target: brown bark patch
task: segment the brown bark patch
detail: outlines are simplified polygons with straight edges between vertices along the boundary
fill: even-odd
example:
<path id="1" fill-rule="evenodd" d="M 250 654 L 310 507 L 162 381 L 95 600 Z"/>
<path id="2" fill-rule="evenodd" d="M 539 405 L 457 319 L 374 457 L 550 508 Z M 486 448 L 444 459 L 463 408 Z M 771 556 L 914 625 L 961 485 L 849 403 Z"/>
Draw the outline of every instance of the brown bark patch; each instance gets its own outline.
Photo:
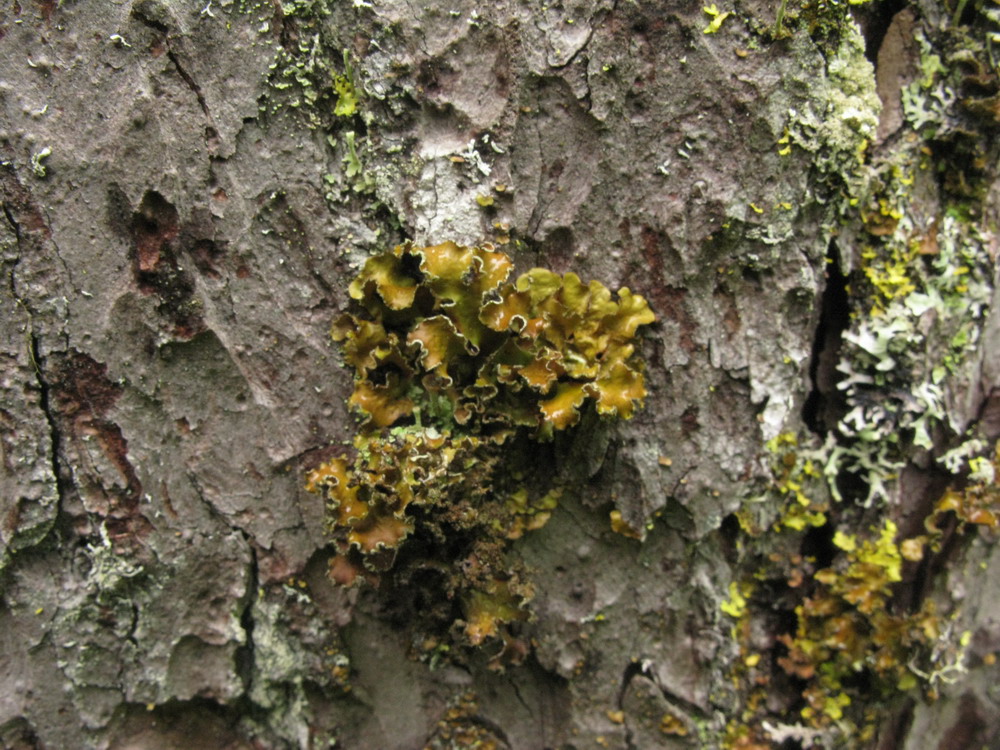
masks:
<path id="1" fill-rule="evenodd" d="M 107 366 L 78 351 L 73 351 L 67 355 L 62 356 L 56 363 L 52 374 L 52 386 L 59 412 L 66 418 L 75 418 L 81 415 L 89 420 L 105 416 L 121 396 L 122 387 L 112 382 L 107 376 Z"/>
<path id="2" fill-rule="evenodd" d="M 646 281 L 641 287 L 642 291 L 652 302 L 652 307 L 657 314 L 678 324 L 680 345 L 689 355 L 697 349 L 693 336 L 696 329 L 696 324 L 686 307 L 685 301 L 688 290 L 664 283 L 665 269 L 664 257 L 671 249 L 669 238 L 662 233 L 649 227 L 642 227 L 640 250 L 644 263 L 643 271 Z M 624 221 L 620 228 L 624 232 L 629 231 Z"/>
<path id="3" fill-rule="evenodd" d="M 667 285 L 655 287 L 648 294 L 654 301 L 654 310 L 659 314 L 676 322 L 680 328 L 680 346 L 689 354 L 693 353 L 697 347 L 692 336 L 697 326 L 684 305 L 688 290 Z"/>
<path id="4" fill-rule="evenodd" d="M 195 265 L 201 274 L 213 279 L 218 279 L 220 276 L 217 265 L 223 255 L 223 251 L 216 243 L 211 240 L 205 239 L 195 241 L 190 252 Z"/>
<path id="5" fill-rule="evenodd" d="M 51 237 L 51 232 L 38 204 L 33 200 L 30 192 L 18 179 L 13 167 L 14 161 L 11 149 L 3 148 L 4 158 L 10 165 L 0 171 L 0 194 L 3 198 L 3 209 L 16 224 L 19 234 L 40 234 L 45 241 Z"/>
<path id="6" fill-rule="evenodd" d="M 45 22 L 49 22 L 57 4 L 56 0 L 36 0 L 41 17 Z"/>
<path id="7" fill-rule="evenodd" d="M 980 423 L 984 432 L 989 439 L 993 440 L 1000 437 L 1000 388 L 994 388 L 990 393 L 985 401 L 981 412 Z"/>
<path id="8" fill-rule="evenodd" d="M 699 410 L 697 406 L 689 406 L 682 414 L 680 418 L 681 428 L 685 437 L 688 437 L 699 429 L 700 425 L 698 420 L 699 416 Z"/>
<path id="9" fill-rule="evenodd" d="M 142 706 L 128 706 L 117 716 L 111 732 L 111 739 L 108 746 L 112 750 L 174 750 L 179 747 L 188 750 L 252 750 L 261 746 L 244 740 L 236 728 L 236 716 L 227 714 L 226 709 L 211 701 L 175 702 L 149 710 Z"/>
<path id="10" fill-rule="evenodd" d="M 153 294 L 161 300 L 157 311 L 171 322 L 174 336 L 189 340 L 205 329 L 198 302 L 194 297 L 195 287 L 193 278 L 178 264 L 176 242 L 179 232 L 178 211 L 157 191 L 149 190 L 132 216 L 129 228 L 133 243 L 131 255 L 133 275 L 139 290 L 146 294 Z M 213 243 L 206 241 L 209 245 L 199 248 L 197 242 L 194 250 L 196 266 L 215 272 L 214 263 L 219 254 Z"/>
<path id="11" fill-rule="evenodd" d="M 663 252 L 661 250 L 661 237 L 659 233 L 648 227 L 643 227 L 641 231 L 642 251 L 643 258 L 654 279 L 661 280 L 664 276 Z"/>
<path id="12" fill-rule="evenodd" d="M 740 331 L 741 325 L 741 321 L 734 297 L 730 291 L 724 286 L 718 286 L 713 293 L 713 298 L 717 308 L 722 314 L 722 322 L 725 329 L 729 336 L 733 337 Z"/>
<path id="13" fill-rule="evenodd" d="M 966 694 L 959 700 L 958 718 L 938 745 L 938 750 L 962 750 L 966 748 L 988 747 L 987 725 L 977 700 L 972 695 Z"/>
<path id="14" fill-rule="evenodd" d="M 128 443 L 119 426 L 106 417 L 121 396 L 123 388 L 107 378 L 107 367 L 81 352 L 73 351 L 69 354 L 58 356 L 51 370 L 51 385 L 55 410 L 61 431 L 70 443 L 85 439 L 94 441 L 120 476 L 123 489 L 109 490 L 97 475 L 89 476 L 90 484 L 99 488 L 107 497 L 108 530 L 112 537 L 142 538 L 150 532 L 149 524 L 138 511 L 143 490 L 142 485 L 128 457 Z M 73 461 L 84 475 L 88 466 L 82 461 Z"/>
<path id="15" fill-rule="evenodd" d="M 141 287 L 148 286 L 152 279 L 144 279 L 143 276 L 155 273 L 173 257 L 170 244 L 178 234 L 178 213 L 176 208 L 155 191 L 148 191 L 144 196 L 137 210 L 133 215 L 131 228 L 135 245 L 134 270 Z M 142 291 L 154 291 L 150 287 Z"/>

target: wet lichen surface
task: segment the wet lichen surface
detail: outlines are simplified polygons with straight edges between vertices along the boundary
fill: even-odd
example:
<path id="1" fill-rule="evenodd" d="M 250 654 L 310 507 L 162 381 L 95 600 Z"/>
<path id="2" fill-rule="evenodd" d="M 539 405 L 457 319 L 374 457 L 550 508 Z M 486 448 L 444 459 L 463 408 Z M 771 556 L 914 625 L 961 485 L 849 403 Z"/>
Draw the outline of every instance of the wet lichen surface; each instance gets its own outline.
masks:
<path id="1" fill-rule="evenodd" d="M 324 494 L 329 512 L 327 526 L 336 548 L 329 574 L 340 585 L 368 582 L 385 589 L 396 603 L 394 616 L 411 623 L 414 641 L 427 658 L 450 651 L 453 643 L 489 647 L 494 667 L 523 660 L 530 645 L 516 637 L 515 623 L 528 619 L 533 590 L 526 570 L 506 555 L 509 542 L 546 524 L 563 489 L 544 477 L 552 471 L 543 445 L 580 422 L 581 412 L 592 408 L 603 419 L 629 419 L 646 395 L 642 364 L 636 352 L 638 328 L 656 320 L 645 299 L 622 287 L 615 297 L 603 284 L 536 268 L 508 283 L 513 267 L 510 257 L 492 246 L 468 247 L 447 242 L 425 247 L 406 244 L 371 258 L 349 289 L 361 312 L 345 314 L 333 324 L 332 337 L 342 344 L 346 363 L 354 369 L 354 391 L 348 400 L 362 419 L 352 458 L 334 458 L 310 472 L 306 488 Z"/>

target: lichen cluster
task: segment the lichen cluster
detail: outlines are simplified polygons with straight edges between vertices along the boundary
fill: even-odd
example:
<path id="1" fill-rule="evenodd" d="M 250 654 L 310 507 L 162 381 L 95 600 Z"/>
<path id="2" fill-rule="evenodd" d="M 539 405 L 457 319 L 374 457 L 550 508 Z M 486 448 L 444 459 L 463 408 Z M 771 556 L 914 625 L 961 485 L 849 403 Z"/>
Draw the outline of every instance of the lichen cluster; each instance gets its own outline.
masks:
<path id="1" fill-rule="evenodd" d="M 423 400 L 443 427 L 458 427 L 480 434 L 527 426 L 542 438 L 576 423 L 582 403 L 593 399 L 600 414 L 629 418 L 645 395 L 642 372 L 634 355 L 634 335 L 639 326 L 655 320 L 644 299 L 622 287 L 615 302 L 610 291 L 596 280 L 585 286 L 574 273 L 562 275 L 540 268 L 533 269 L 512 283 L 505 283 L 513 267 L 509 256 L 490 247 L 470 249 L 450 242 L 422 249 L 406 244 L 368 260 L 361 275 L 350 286 L 351 297 L 362 304 L 368 316 L 345 315 L 334 324 L 333 339 L 343 342 L 347 361 L 356 371 L 356 387 L 350 401 L 375 427 L 389 427 L 417 414 L 416 394 Z"/>
<path id="2" fill-rule="evenodd" d="M 1000 446 L 973 438 L 940 459 L 956 476 L 923 520 L 923 533 L 904 535 L 893 520 L 883 517 L 863 532 L 851 531 L 866 526 L 862 519 L 879 517 L 883 511 L 846 502 L 829 490 L 840 475 L 838 448 L 783 433 L 767 443 L 773 477 L 764 502 L 751 503 L 737 514 L 741 527 L 758 545 L 757 565 L 753 578 L 733 581 L 720 611 L 734 620 L 733 635 L 742 652 L 733 676 L 748 694 L 743 713 L 731 723 L 728 745 L 746 749 L 762 747 L 787 731 L 810 740 L 862 745 L 871 739 L 882 717 L 877 709 L 901 694 L 936 696 L 940 686 L 963 672 L 969 635 L 958 630 L 959 610 L 944 612 L 929 598 L 910 600 L 905 595 L 919 565 L 926 565 L 958 532 L 995 534 L 1000 522 Z M 767 645 L 757 638 L 761 621 L 777 616 L 792 624 Z M 805 543 L 800 532 L 812 534 L 813 542 Z M 780 716 L 791 723 L 775 723 Z"/>
<path id="3" fill-rule="evenodd" d="M 995 540 L 1000 519 L 999 454 L 975 425 L 964 421 L 955 396 L 979 377 L 977 361 L 994 288 L 996 237 L 984 217 L 988 188 L 996 180 L 996 128 L 1000 81 L 980 24 L 945 29 L 921 22 L 915 41 L 920 50 L 919 73 L 901 92 L 903 123 L 891 150 L 857 142 L 857 160 L 815 158 L 818 185 L 842 185 L 830 204 L 838 221 L 831 232 L 844 278 L 845 314 L 838 352 L 836 392 L 824 397 L 827 410 L 814 435 L 785 431 L 768 442 L 763 459 L 771 478 L 737 513 L 748 575 L 735 579 L 719 609 L 729 618 L 740 654 L 732 673 L 741 703 L 727 730 L 727 746 L 749 750 L 794 741 L 805 747 L 868 747 L 885 722 L 885 709 L 910 700 L 929 700 L 964 671 L 970 640 L 970 614 L 924 581 L 963 541 L 978 534 Z M 921 498 L 904 475 L 918 482 L 949 475 L 950 486 L 939 498 Z M 788 128 L 779 154 L 810 145 L 793 126 Z M 848 122 L 857 116 L 847 99 L 834 107 L 827 120 Z M 839 45 L 826 48 L 841 56 L 848 37 L 841 35 Z"/>
<path id="4" fill-rule="evenodd" d="M 993 529 L 1000 527 L 1000 462 L 1000 442 L 994 445 L 992 456 L 980 455 L 970 457 L 966 460 L 958 455 L 958 460 L 967 465 L 967 475 L 962 482 L 948 488 L 935 505 L 934 510 L 925 521 L 926 536 L 919 537 L 919 543 L 928 545 L 936 551 L 942 537 L 947 515 L 952 512 L 960 525 L 970 524 L 974 527 Z M 980 448 L 980 441 L 974 439 L 969 447 L 973 450 Z"/>
<path id="5" fill-rule="evenodd" d="M 737 622 L 732 631 L 743 655 L 733 677 L 749 691 L 744 711 L 730 726 L 729 746 L 747 749 L 770 746 L 767 741 L 788 732 L 820 742 L 840 742 L 850 746 L 870 742 L 882 717 L 879 708 L 905 692 L 933 698 L 941 686 L 963 673 L 970 634 L 956 632 L 957 612 L 942 614 L 932 599 L 907 604 L 898 596 L 918 562 L 940 552 L 948 537 L 968 527 L 996 530 L 1000 523 L 1000 448 L 994 447 L 992 458 L 978 456 L 967 460 L 971 473 L 948 488 L 924 520 L 925 533 L 905 538 L 890 518 L 860 534 L 839 530 L 858 526 L 844 522 L 849 510 L 818 506 L 798 489 L 797 476 L 819 476 L 815 471 L 804 475 L 802 465 L 811 465 L 819 451 L 799 448 L 789 435 L 771 445 L 785 471 L 778 471 L 774 488 L 784 495 L 784 508 L 774 527 L 787 530 L 769 539 L 778 542 L 751 580 L 732 582 L 722 611 Z M 800 525 L 786 520 L 803 518 L 799 508 L 806 506 L 809 520 L 801 525 L 830 533 L 830 547 L 823 560 L 796 552 L 788 529 L 799 531 Z M 779 610 L 795 624 L 776 638 L 771 658 L 764 658 L 754 634 L 762 617 L 773 617 Z M 782 712 L 795 723 L 762 722 L 761 717 L 783 703 L 792 711 Z M 759 537 L 764 531 L 751 526 L 749 515 L 743 515 L 744 528 Z"/>
<path id="6" fill-rule="evenodd" d="M 463 750 L 467 748 L 475 748 L 479 750 L 495 750 L 508 744 L 497 736 L 488 724 L 479 718 L 479 705 L 474 693 L 469 692 L 458 696 L 451 701 L 444 714 L 437 723 L 431 736 L 424 746 L 424 750 Z"/>
<path id="7" fill-rule="evenodd" d="M 517 458 L 524 445 L 546 441 L 577 423 L 589 403 L 604 417 L 630 418 L 646 394 L 641 363 L 635 352 L 635 331 L 655 318 L 644 299 L 623 287 L 616 297 L 598 281 L 583 284 L 577 276 L 535 268 L 508 283 L 513 261 L 491 246 L 467 247 L 448 242 L 424 248 L 407 243 L 369 259 L 348 290 L 360 309 L 342 316 L 333 324 L 332 337 L 342 344 L 346 363 L 354 369 L 355 383 L 349 402 L 362 420 L 353 457 L 335 457 L 309 473 L 307 488 L 327 496 L 329 533 L 337 550 L 330 567 L 333 579 L 346 586 L 362 581 L 405 588 L 423 598 L 423 612 L 438 623 L 447 623 L 462 642 L 475 645 L 500 637 L 513 649 L 506 625 L 529 617 L 524 605 L 533 593 L 523 570 L 506 559 L 508 541 L 546 523 L 561 490 L 524 479 L 532 462 Z"/>
<path id="8" fill-rule="evenodd" d="M 843 552 L 837 564 L 813 571 L 811 592 L 795 610 L 797 623 L 794 633 L 782 635 L 779 640 L 787 647 L 787 654 L 777 660 L 784 672 L 806 682 L 802 694 L 807 704 L 800 715 L 813 726 L 824 727 L 844 719 L 845 710 L 856 698 L 876 696 L 885 699 L 897 692 L 917 687 L 919 680 L 910 665 L 927 657 L 927 646 L 942 636 L 943 622 L 928 599 L 916 613 L 893 608 L 893 586 L 901 581 L 904 555 L 916 552 L 912 547 L 896 540 L 898 530 L 894 522 L 886 520 L 881 528 L 873 529 L 869 538 L 859 540 L 857 535 L 836 532 L 833 542 Z M 876 715 L 864 715 L 861 734 L 874 723 Z M 856 688 L 864 680 L 868 680 L 867 696 Z"/>

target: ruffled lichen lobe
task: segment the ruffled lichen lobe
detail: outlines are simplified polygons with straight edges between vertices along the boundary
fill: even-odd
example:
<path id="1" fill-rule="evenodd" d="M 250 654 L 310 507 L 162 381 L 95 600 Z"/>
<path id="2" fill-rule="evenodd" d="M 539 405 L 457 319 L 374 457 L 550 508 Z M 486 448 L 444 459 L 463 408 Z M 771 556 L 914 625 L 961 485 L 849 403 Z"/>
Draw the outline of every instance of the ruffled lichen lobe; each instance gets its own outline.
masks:
<path id="1" fill-rule="evenodd" d="M 343 343 L 346 361 L 356 369 L 355 388 L 350 401 L 365 421 L 378 428 L 392 426 L 415 416 L 416 398 L 449 411 L 443 427 L 459 426 L 471 432 L 488 425 L 533 428 L 541 438 L 577 423 L 581 406 L 591 399 L 600 414 L 630 418 L 647 393 L 633 343 L 637 328 L 655 319 L 645 300 L 626 288 L 619 289 L 617 301 L 601 282 L 582 283 L 578 276 L 535 268 L 507 284 L 513 265 L 508 256 L 489 247 L 469 248 L 449 242 L 427 248 L 404 245 L 370 259 L 350 287 L 350 295 L 365 309 L 367 317 L 345 314 L 333 325 L 333 338 Z"/>
<path id="2" fill-rule="evenodd" d="M 432 579 L 435 620 L 468 646 L 503 640 L 505 652 L 515 651 L 506 625 L 529 618 L 526 604 L 533 593 L 525 572 L 505 554 L 510 541 L 544 525 L 555 508 L 561 489 L 527 482 L 512 457 L 527 443 L 545 442 L 580 422 L 581 411 L 592 406 L 601 417 L 629 419 L 647 396 L 642 363 L 636 352 L 636 331 L 656 319 L 644 298 L 623 287 L 615 295 L 597 280 L 584 284 L 577 275 L 534 268 L 510 282 L 513 260 L 491 246 L 471 247 L 448 242 L 422 248 L 408 243 L 370 258 L 348 289 L 359 310 L 344 314 L 333 324 L 332 337 L 342 345 L 346 363 L 354 369 L 354 389 L 348 401 L 362 421 L 352 458 L 335 457 L 308 474 L 307 489 L 325 494 L 328 508 L 327 528 L 336 549 L 330 573 L 343 586 L 366 581 L 383 586 L 404 586 Z"/>

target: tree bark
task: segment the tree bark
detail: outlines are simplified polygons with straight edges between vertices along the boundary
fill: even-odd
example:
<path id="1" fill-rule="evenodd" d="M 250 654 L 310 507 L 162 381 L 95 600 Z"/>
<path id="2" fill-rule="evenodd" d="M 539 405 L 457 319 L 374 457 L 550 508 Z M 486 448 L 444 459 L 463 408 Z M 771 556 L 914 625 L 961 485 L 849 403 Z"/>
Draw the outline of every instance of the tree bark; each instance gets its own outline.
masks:
<path id="1" fill-rule="evenodd" d="M 997 488 L 989 465 L 1000 426 L 1000 318 L 996 301 L 998 80 L 992 41 L 1000 20 L 985 3 L 882 0 L 855 7 L 843 1 L 696 3 L 583 0 L 574 3 L 414 4 L 392 0 L 20 1 L 0 8 L 0 262 L 3 266 L 0 542 L 0 741 L 7 748 L 407 748 L 984 747 L 1000 739 Z M 346 402 L 353 385 L 329 326 L 352 302 L 347 287 L 369 257 L 403 243 L 495 244 L 523 271 L 539 266 L 642 294 L 659 319 L 640 337 L 649 397 L 631 421 L 586 419 L 573 433 L 541 448 L 564 491 L 553 517 L 507 550 L 531 577 L 530 621 L 510 625 L 527 652 L 498 671 L 493 641 L 478 649 L 442 633 L 434 651 L 405 614 L 420 598 L 331 582 L 323 497 L 305 491 L 305 476 L 358 431 Z"/>

